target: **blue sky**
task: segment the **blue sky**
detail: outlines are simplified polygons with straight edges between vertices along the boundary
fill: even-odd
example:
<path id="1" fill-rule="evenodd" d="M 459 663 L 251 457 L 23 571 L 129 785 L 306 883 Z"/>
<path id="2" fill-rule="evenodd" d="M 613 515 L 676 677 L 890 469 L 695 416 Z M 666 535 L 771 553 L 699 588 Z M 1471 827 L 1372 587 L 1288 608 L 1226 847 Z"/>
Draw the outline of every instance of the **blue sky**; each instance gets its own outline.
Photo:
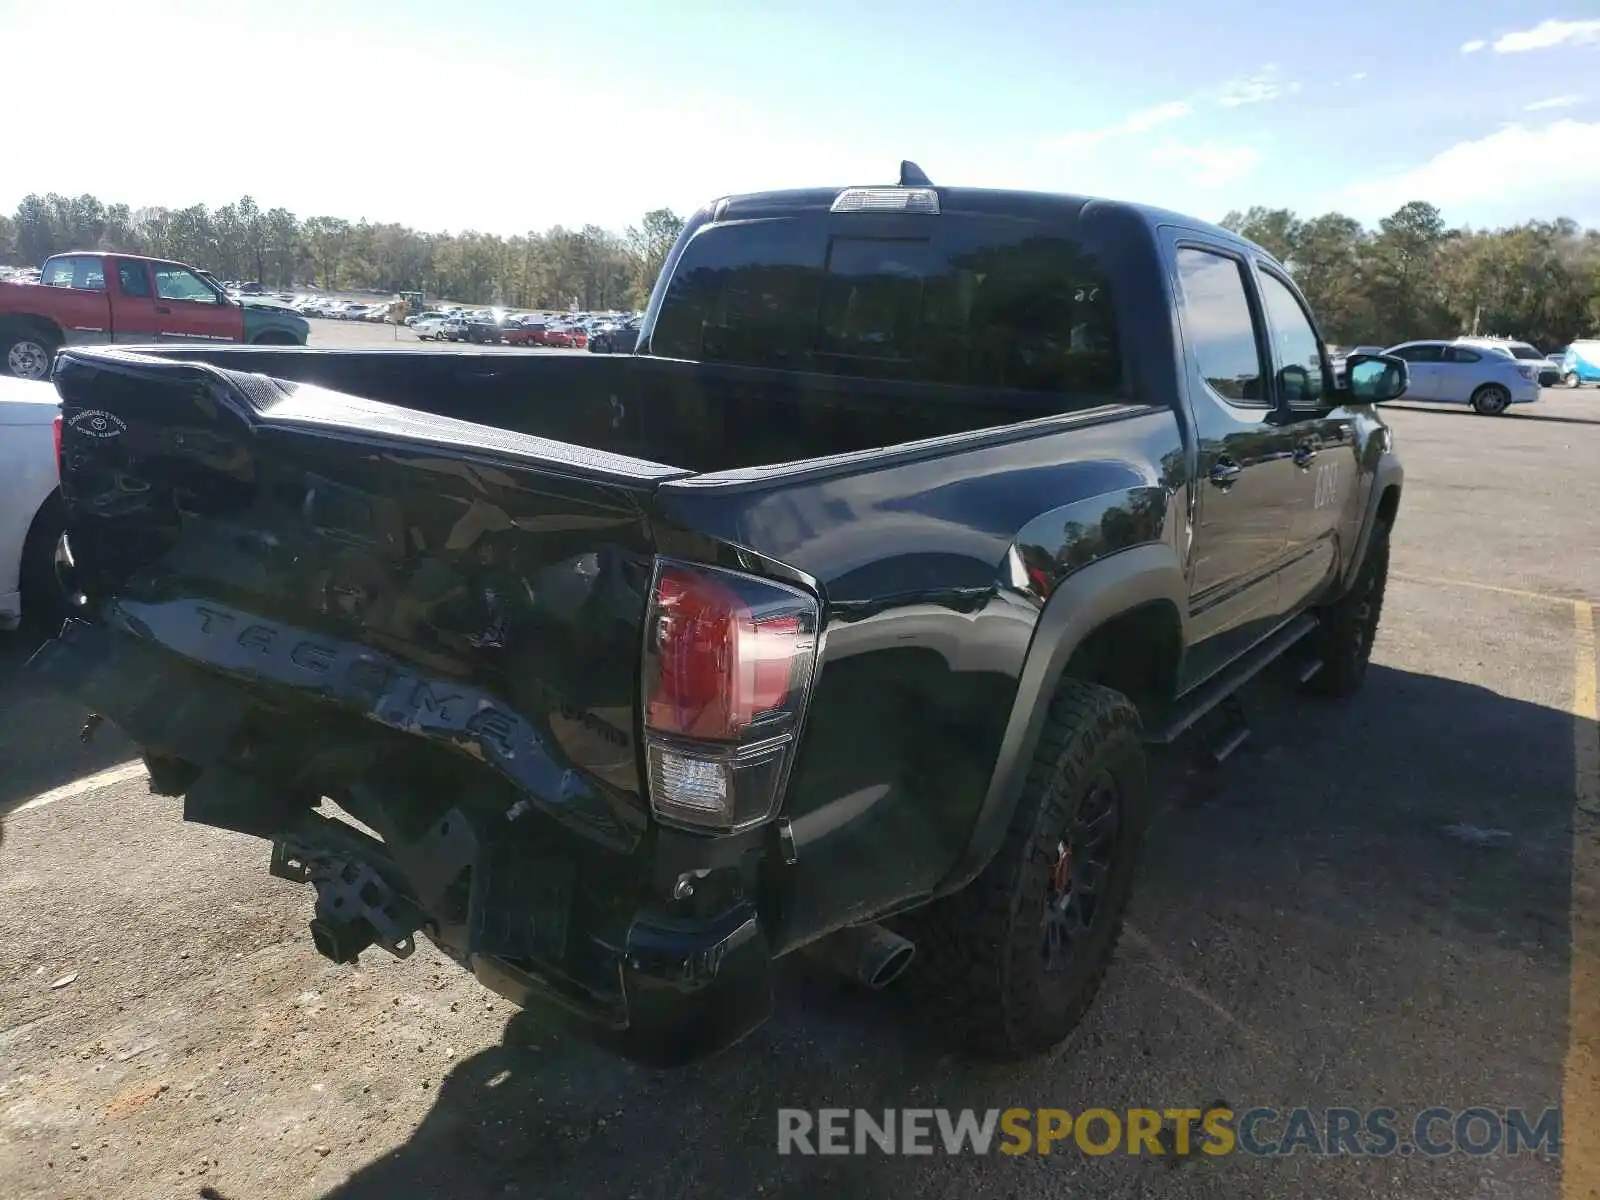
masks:
<path id="1" fill-rule="evenodd" d="M 0 157 L 0 211 L 30 191 L 89 192 L 138 204 L 221 203 L 250 192 L 264 207 L 504 234 L 589 221 L 617 229 L 662 204 L 686 212 L 718 194 L 771 187 L 890 181 L 900 157 L 915 158 L 936 182 L 1076 191 L 1141 200 L 1211 218 L 1256 203 L 1314 213 L 1336 208 L 1371 222 L 1412 197 L 1434 201 L 1454 223 L 1496 224 L 1564 214 L 1600 227 L 1600 5 L 1542 8 L 1543 0 L 1343 4 L 1261 14 L 1248 0 L 1052 4 L 1049 0 L 802 0 L 609 0 L 589 6 L 476 1 L 218 0 L 0 0 L 0 124 L 33 129 L 30 154 Z"/>

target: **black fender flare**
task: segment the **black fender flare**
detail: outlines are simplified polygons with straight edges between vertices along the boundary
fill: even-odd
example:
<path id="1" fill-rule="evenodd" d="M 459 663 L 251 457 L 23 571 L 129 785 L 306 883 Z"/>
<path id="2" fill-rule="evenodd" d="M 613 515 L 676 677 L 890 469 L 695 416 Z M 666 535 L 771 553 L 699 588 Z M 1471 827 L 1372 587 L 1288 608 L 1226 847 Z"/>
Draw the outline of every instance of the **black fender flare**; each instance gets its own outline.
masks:
<path id="1" fill-rule="evenodd" d="M 1398 490 L 1403 489 L 1404 469 L 1399 457 L 1393 451 L 1385 451 L 1379 458 L 1367 497 L 1362 521 L 1351 558 L 1344 564 L 1340 584 L 1341 595 L 1353 584 L 1357 572 L 1365 557 L 1372 532 L 1375 527 L 1384 495 L 1391 489 Z"/>
<path id="2" fill-rule="evenodd" d="M 1075 651 L 1094 631 L 1119 616 L 1151 603 L 1171 603 L 1183 622 L 1188 622 L 1188 589 L 1186 576 L 1175 548 L 1164 541 L 1131 547 L 1093 562 L 1069 576 L 1047 601 L 1035 626 L 995 766 L 966 847 L 955 866 L 935 890 L 941 896 L 965 887 L 984 869 L 1002 844 L 1037 748 L 1050 702 Z"/>

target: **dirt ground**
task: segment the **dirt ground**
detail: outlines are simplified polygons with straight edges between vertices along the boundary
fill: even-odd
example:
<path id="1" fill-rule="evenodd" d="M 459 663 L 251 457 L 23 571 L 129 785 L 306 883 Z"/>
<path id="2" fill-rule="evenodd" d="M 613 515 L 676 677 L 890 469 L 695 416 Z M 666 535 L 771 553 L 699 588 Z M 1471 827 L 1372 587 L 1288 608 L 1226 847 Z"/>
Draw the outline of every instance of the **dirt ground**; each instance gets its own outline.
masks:
<path id="1" fill-rule="evenodd" d="M 775 1112 L 782 1106 L 953 1107 L 1304 1106 L 1550 1108 L 1567 1093 L 1569 1120 L 1600 1096 L 1588 1024 L 1569 1038 L 1569 1000 L 1594 1003 L 1595 944 L 1569 937 L 1573 888 L 1600 884 L 1593 826 L 1574 816 L 1597 755 L 1594 724 L 1574 717 L 1595 695 L 1591 602 L 1600 600 L 1600 392 L 1585 389 L 1493 421 L 1456 410 L 1399 405 L 1389 414 L 1409 470 L 1385 617 L 1367 690 L 1351 704 L 1316 704 L 1267 679 L 1248 698 L 1256 735 L 1211 789 L 1190 789 L 1169 766 L 1126 941 L 1093 1013 L 1063 1052 L 1016 1068 L 971 1066 L 915 1030 L 912 996 L 862 994 L 800 967 L 784 972 L 775 1019 L 729 1053 L 677 1073 L 627 1066 L 489 994 L 428 948 L 402 963 L 372 951 L 353 969 L 318 958 L 307 932 L 311 891 L 269 877 L 264 843 L 181 822 L 176 802 L 149 795 L 113 729 L 85 748 L 75 737 L 83 715 L 19 675 L 28 644 L 0 641 L 0 795 L 36 799 L 8 822 L 0 863 L 0 1195 L 9 1200 L 186 1198 L 789 1197 L 1267 1197 L 1576 1200 L 1596 1177 L 1595 1143 L 1568 1131 L 1566 1194 L 1549 1156 L 1188 1158 L 1178 1166 L 1124 1155 L 893 1159 L 778 1156 Z"/>

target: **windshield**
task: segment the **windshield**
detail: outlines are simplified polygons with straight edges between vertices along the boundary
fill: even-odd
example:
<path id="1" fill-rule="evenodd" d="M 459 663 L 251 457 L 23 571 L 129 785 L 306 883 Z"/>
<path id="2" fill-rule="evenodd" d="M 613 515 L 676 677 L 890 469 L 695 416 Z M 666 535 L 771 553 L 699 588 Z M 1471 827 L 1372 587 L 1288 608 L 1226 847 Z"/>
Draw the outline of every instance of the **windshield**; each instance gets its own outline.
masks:
<path id="1" fill-rule="evenodd" d="M 1544 358 L 1532 345 L 1523 344 L 1509 347 L 1509 351 L 1513 357 L 1526 360 L 1536 360 Z"/>
<path id="2" fill-rule="evenodd" d="M 1121 353 L 1108 282 L 1094 257 L 1071 234 L 1033 222 L 947 215 L 887 223 L 814 215 L 707 228 L 687 246 L 664 296 L 649 351 L 660 356 L 853 376 L 1062 393 L 1113 393 L 1122 387 Z"/>

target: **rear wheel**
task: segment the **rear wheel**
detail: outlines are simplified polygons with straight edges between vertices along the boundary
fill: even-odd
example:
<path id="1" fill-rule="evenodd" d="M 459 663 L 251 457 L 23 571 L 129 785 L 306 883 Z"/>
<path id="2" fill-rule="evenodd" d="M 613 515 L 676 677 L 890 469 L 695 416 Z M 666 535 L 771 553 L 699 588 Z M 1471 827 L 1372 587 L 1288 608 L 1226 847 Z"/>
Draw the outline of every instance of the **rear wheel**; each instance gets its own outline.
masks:
<path id="1" fill-rule="evenodd" d="M 76 570 L 66 532 L 66 510 L 59 494 L 53 494 L 37 513 L 25 541 L 20 572 L 20 582 L 23 618 L 37 630 L 54 633 L 76 605 Z"/>
<path id="2" fill-rule="evenodd" d="M 1099 990 L 1119 936 L 1134 877 L 1148 811 L 1147 765 L 1137 711 L 1123 695 L 1094 684 L 1068 678 L 1053 699 L 1036 754 L 1005 839 L 995 857 L 971 884 L 911 915 L 906 923 L 918 942 L 918 954 L 909 971 L 919 1007 L 968 1048 L 984 1055 L 1014 1059 L 1036 1054 L 1063 1040 L 1082 1018 Z"/>
<path id="3" fill-rule="evenodd" d="M 1497 384 L 1486 384 L 1476 390 L 1471 396 L 1471 407 L 1481 415 L 1504 415 L 1511 403 L 1510 392 L 1504 387 Z"/>
<path id="4" fill-rule="evenodd" d="M 1564 375 L 1563 380 L 1564 385 L 1570 389 L 1577 389 L 1582 385 L 1579 377 L 1576 372 L 1569 372 Z"/>
<path id="5" fill-rule="evenodd" d="M 0 360 L 11 375 L 25 380 L 44 380 L 49 378 L 54 356 L 60 344 L 55 337 L 35 328 L 22 328 L 0 336 Z"/>

